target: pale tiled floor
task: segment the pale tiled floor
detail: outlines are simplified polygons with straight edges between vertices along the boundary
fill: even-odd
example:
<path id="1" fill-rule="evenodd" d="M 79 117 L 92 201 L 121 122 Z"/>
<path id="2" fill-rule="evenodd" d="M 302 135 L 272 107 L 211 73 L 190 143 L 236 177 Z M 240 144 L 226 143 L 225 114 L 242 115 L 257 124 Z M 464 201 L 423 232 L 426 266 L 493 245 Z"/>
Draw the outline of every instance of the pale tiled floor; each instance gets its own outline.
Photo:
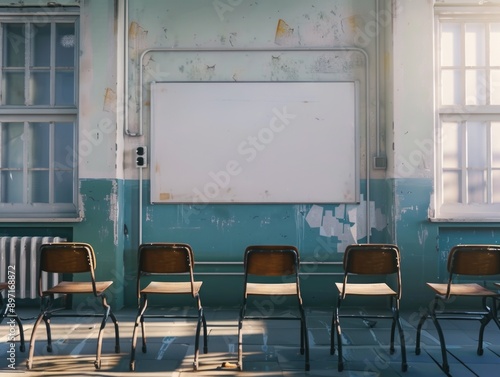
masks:
<path id="1" fill-rule="evenodd" d="M 330 338 L 331 310 L 307 308 L 307 320 L 309 333 L 311 370 L 304 373 L 304 357 L 299 352 L 299 340 L 298 321 L 247 321 L 244 327 L 244 372 L 221 367 L 224 362 L 237 363 L 237 328 L 238 308 L 230 309 L 205 308 L 208 330 L 208 354 L 200 353 L 200 363 L 198 371 L 192 372 L 194 341 L 194 322 L 177 320 L 174 327 L 171 321 L 153 319 L 147 320 L 148 352 L 142 354 L 139 339 L 138 343 L 135 372 L 129 371 L 131 339 L 135 310 L 127 309 L 116 312 L 120 327 L 121 350 L 119 354 L 114 353 L 113 328 L 110 321 L 105 330 L 101 369 L 96 371 L 93 365 L 99 319 L 53 318 L 53 353 L 48 353 L 45 348 L 46 338 L 43 324 L 38 331 L 33 368 L 27 372 L 26 365 L 31 330 L 34 322 L 35 310 L 20 310 L 18 314 L 23 318 L 27 345 L 24 353 L 16 349 L 16 365 L 14 370 L 8 368 L 8 351 L 7 336 L 0 337 L 0 374 L 32 376 L 252 376 L 397 376 L 418 377 L 447 376 L 439 367 L 441 356 L 436 332 L 430 320 L 426 323 L 422 336 L 422 353 L 415 356 L 415 341 L 417 313 L 402 313 L 403 323 L 407 345 L 408 372 L 401 372 L 399 341 L 396 342 L 396 352 L 393 356 L 388 353 L 389 321 L 380 319 L 371 329 L 359 319 L 343 319 L 345 370 L 339 373 L 337 369 L 337 354 L 332 356 L 329 352 Z M 476 351 L 479 321 L 442 321 L 447 342 L 451 376 L 482 376 L 487 377 L 500 375 L 500 332 L 492 322 L 486 329 L 484 355 L 478 356 Z M 9 328 L 4 321 L 0 330 Z"/>

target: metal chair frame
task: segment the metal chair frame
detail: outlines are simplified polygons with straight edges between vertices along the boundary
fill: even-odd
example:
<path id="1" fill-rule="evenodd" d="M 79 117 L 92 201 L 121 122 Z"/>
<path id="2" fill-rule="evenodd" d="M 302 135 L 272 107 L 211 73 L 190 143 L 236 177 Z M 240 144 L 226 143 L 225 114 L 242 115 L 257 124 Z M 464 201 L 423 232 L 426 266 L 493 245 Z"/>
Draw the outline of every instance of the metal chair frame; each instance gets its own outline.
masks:
<path id="1" fill-rule="evenodd" d="M 42 321 L 45 323 L 47 336 L 47 351 L 52 353 L 51 318 L 56 317 L 102 317 L 97 343 L 96 358 L 94 365 L 96 369 L 101 369 L 101 356 L 103 332 L 108 319 L 111 318 L 114 324 L 115 334 L 115 352 L 120 353 L 119 336 L 119 329 L 117 319 L 113 313 L 104 292 L 112 285 L 113 281 L 96 281 L 95 276 L 96 260 L 94 251 L 91 245 L 86 243 L 61 242 L 57 243 L 41 244 L 40 249 L 40 261 L 38 281 L 38 288 L 41 301 L 41 309 L 32 330 L 30 342 L 29 355 L 26 363 L 27 369 L 32 369 L 37 328 Z M 65 295 L 84 294 L 93 295 L 96 299 L 100 299 L 104 312 L 100 313 L 55 313 L 65 308 L 55 308 L 55 295 Z M 43 289 L 42 278 L 42 272 L 66 274 L 87 273 L 91 277 L 89 282 L 62 281 L 58 284 L 47 289 Z"/>
<path id="2" fill-rule="evenodd" d="M 0 316 L 0 322 L 1 324 L 6 317 L 8 320 L 8 325 L 12 327 L 12 320 L 19 328 L 20 343 L 19 348 L 21 352 L 25 352 L 25 344 L 24 329 L 21 320 L 16 311 L 15 304 L 14 302 L 14 307 L 9 301 L 9 297 L 11 289 L 12 288 L 8 282 L 0 282 L 0 304 L 2 308 Z M 9 343 L 11 342 L 12 336 L 11 331 L 9 331 Z M 5 299 L 2 292 L 7 290 L 7 296 Z"/>
<path id="3" fill-rule="evenodd" d="M 137 292 L 139 305 L 132 337 L 130 370 L 135 370 L 135 358 L 138 328 L 140 323 L 142 334 L 142 352 L 147 353 L 145 318 L 162 318 L 166 319 L 183 318 L 197 319 L 194 356 L 193 371 L 198 369 L 200 327 L 203 326 L 204 353 L 208 353 L 207 340 L 207 326 L 199 292 L 203 282 L 194 280 L 194 258 L 192 249 L 188 244 L 178 243 L 147 243 L 139 246 L 138 254 Z M 148 304 L 148 298 L 150 294 L 165 295 L 172 294 L 176 295 L 183 294 L 189 294 L 197 301 L 197 315 L 145 314 Z M 189 281 L 177 282 L 152 281 L 145 287 L 141 289 L 141 277 L 149 275 L 177 276 L 189 274 Z"/>
<path id="4" fill-rule="evenodd" d="M 306 318 L 301 295 L 299 273 L 300 261 L 298 249 L 294 246 L 270 245 L 255 245 L 246 247 L 244 255 L 244 287 L 243 302 L 240 311 L 238 325 L 238 362 L 237 367 L 241 372 L 243 368 L 243 320 L 300 320 L 300 353 L 305 355 L 305 370 L 310 371 L 309 352 L 309 345 Z M 253 316 L 246 315 L 248 297 L 252 295 L 275 296 L 296 296 L 298 304 L 299 313 L 299 317 L 285 317 L 269 315 Z M 256 277 L 263 277 L 267 278 L 280 279 L 280 282 L 254 282 Z M 283 282 L 285 279 L 287 283 Z"/>
<path id="5" fill-rule="evenodd" d="M 447 261 L 447 270 L 449 274 L 447 283 L 425 283 L 436 293 L 432 304 L 421 317 L 417 327 L 415 352 L 418 356 L 421 351 L 420 347 L 421 329 L 427 318 L 431 318 L 437 330 L 440 342 L 442 358 L 442 369 L 448 374 L 449 366 L 444 335 L 438 319 L 459 320 L 479 320 L 481 324 L 479 331 L 477 354 L 483 355 L 483 346 L 484 330 L 492 319 L 500 330 L 500 323 L 497 317 L 496 301 L 500 298 L 499 294 L 478 283 L 456 283 L 455 279 L 457 275 L 462 275 L 472 277 L 490 276 L 500 274 L 500 245 L 457 245 L 450 250 Z M 446 310 L 445 305 L 458 297 L 480 298 L 482 309 L 474 311 L 460 310 Z M 488 299 L 492 301 L 488 306 Z"/>
<path id="6" fill-rule="evenodd" d="M 337 304 L 332 317 L 331 345 L 330 352 L 333 356 L 335 352 L 335 334 L 337 335 L 338 351 L 338 372 L 342 371 L 344 367 L 342 348 L 342 332 L 339 318 L 386 319 L 392 320 L 390 339 L 390 353 L 394 354 L 395 350 L 394 346 L 395 328 L 398 328 L 401 350 L 401 368 L 403 372 L 407 371 L 406 346 L 399 313 L 401 296 L 402 296 L 400 264 L 401 260 L 399 248 L 395 245 L 385 244 L 355 244 L 347 246 L 344 254 L 343 265 L 344 271 L 343 282 L 335 283 L 338 291 Z M 380 314 L 340 314 L 340 308 L 346 297 L 351 296 L 384 296 L 390 298 L 391 315 Z M 353 275 L 363 275 L 396 276 L 396 288 L 392 289 L 387 283 L 349 283 L 348 279 Z"/>

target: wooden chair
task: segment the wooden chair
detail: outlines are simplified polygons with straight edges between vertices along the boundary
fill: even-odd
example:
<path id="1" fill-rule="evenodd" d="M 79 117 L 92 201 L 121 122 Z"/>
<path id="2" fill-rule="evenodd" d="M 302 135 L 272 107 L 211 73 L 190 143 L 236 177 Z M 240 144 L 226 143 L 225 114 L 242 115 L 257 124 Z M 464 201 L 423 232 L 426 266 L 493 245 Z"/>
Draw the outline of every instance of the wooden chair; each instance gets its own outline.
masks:
<path id="1" fill-rule="evenodd" d="M 400 319 L 399 310 L 402 293 L 401 289 L 400 252 L 397 246 L 386 244 L 358 244 L 350 245 L 346 248 L 343 260 L 343 266 L 344 272 L 343 281 L 335 283 L 338 291 L 337 305 L 332 318 L 331 345 L 330 354 L 335 354 L 335 334 L 337 335 L 338 351 L 338 371 L 344 370 L 342 347 L 342 333 L 340 319 L 346 317 L 368 319 L 388 319 L 392 321 L 390 337 L 390 354 L 395 352 L 394 344 L 395 328 L 398 328 L 401 350 L 401 368 L 403 372 L 407 371 L 405 339 Z M 352 314 L 348 313 L 340 314 L 341 306 L 347 296 L 377 296 L 390 298 L 391 314 Z M 363 282 L 357 283 L 347 282 L 352 280 L 353 275 L 379 276 L 378 281 L 380 281 L 380 277 L 389 278 L 392 274 L 396 278 L 395 287 L 391 288 L 386 282 Z"/>
<path id="2" fill-rule="evenodd" d="M 305 370 L 310 371 L 309 356 L 309 347 L 306 320 L 300 289 L 299 278 L 299 252 L 295 246 L 283 246 L 266 245 L 262 246 L 250 246 L 246 248 L 244 256 L 244 288 L 243 303 L 240 310 L 238 329 L 238 370 L 243 370 L 242 354 L 243 320 L 300 320 L 300 353 L 305 355 Z M 250 316 L 246 314 L 248 297 L 252 295 L 259 296 L 293 296 L 297 298 L 299 317 L 284 317 L 271 314 L 267 315 Z"/>
<path id="3" fill-rule="evenodd" d="M 486 325 L 492 320 L 500 327 L 500 323 L 497 317 L 496 300 L 500 298 L 499 294 L 476 282 L 466 282 L 460 283 L 455 281 L 458 275 L 463 275 L 478 282 L 480 277 L 500 274 L 500 245 L 457 245 L 450 250 L 447 261 L 447 270 L 449 274 L 448 283 L 426 283 L 435 293 L 433 304 L 421 317 L 417 327 L 415 354 L 420 354 L 420 347 L 421 329 L 426 319 L 430 317 L 435 325 L 440 341 L 442 357 L 442 369 L 448 374 L 449 366 L 447 359 L 446 345 L 443 332 L 438 320 L 442 319 L 457 320 L 479 320 L 481 324 L 479 331 L 477 354 L 483 355 L 483 338 Z M 460 297 L 481 299 L 481 308 L 475 311 L 446 309 L 445 305 Z M 491 306 L 488 305 L 488 298 L 492 301 Z"/>
<path id="4" fill-rule="evenodd" d="M 208 353 L 207 340 L 207 327 L 200 296 L 200 289 L 203 282 L 194 280 L 193 270 L 194 266 L 194 258 L 192 249 L 189 245 L 177 243 L 151 243 L 139 245 L 139 258 L 137 280 L 138 299 L 140 303 L 133 332 L 130 365 L 130 370 L 135 370 L 135 352 L 137 340 L 137 331 L 140 323 L 142 331 L 142 352 L 147 353 L 145 326 L 145 318 L 197 318 L 195 341 L 193 369 L 198 370 L 199 341 L 200 329 L 203 325 L 204 337 L 204 353 Z M 148 295 L 172 295 L 186 294 L 190 295 L 197 301 L 197 315 L 183 315 L 145 314 L 148 304 Z M 178 276 L 179 274 L 188 276 L 185 281 L 152 281 L 142 289 L 141 278 L 146 275 Z"/>
<path id="5" fill-rule="evenodd" d="M 40 245 L 40 257 L 38 289 L 41 300 L 41 309 L 33 327 L 31 335 L 29 354 L 27 361 L 27 369 L 31 369 L 33 361 L 37 328 L 43 319 L 46 327 L 47 337 L 47 351 L 52 352 L 51 330 L 50 326 L 52 317 L 102 317 L 97 344 L 96 358 L 94 365 L 97 370 L 101 368 L 101 355 L 103 331 L 108 319 L 111 318 L 114 324 L 115 332 L 115 352 L 120 353 L 119 338 L 119 329 L 117 321 L 105 296 L 105 291 L 112 285 L 113 281 L 96 281 L 94 271 L 96 267 L 96 260 L 94 251 L 91 245 L 84 243 L 61 242 Z M 74 295 L 83 294 L 91 295 L 100 300 L 103 308 L 103 313 L 73 312 L 59 312 L 62 308 L 54 308 L 55 295 Z M 42 285 L 42 276 L 43 272 L 66 274 L 88 274 L 90 281 L 82 282 L 62 280 L 56 285 L 45 289 Z M 62 275 L 63 279 L 68 275 Z"/>
<path id="6" fill-rule="evenodd" d="M 10 287 L 8 282 L 0 282 L 0 304 L 2 308 L 0 316 L 0 323 L 2 323 L 4 319 L 8 319 L 10 329 L 12 329 L 12 321 L 17 324 L 19 328 L 20 344 L 19 348 L 21 352 L 25 352 L 25 344 L 24 331 L 22 323 L 16 311 L 15 302 L 9 302 Z M 13 338 L 13 335 L 11 331 L 9 331 L 9 344 Z M 2 292 L 7 290 L 7 297 L 4 298 Z"/>

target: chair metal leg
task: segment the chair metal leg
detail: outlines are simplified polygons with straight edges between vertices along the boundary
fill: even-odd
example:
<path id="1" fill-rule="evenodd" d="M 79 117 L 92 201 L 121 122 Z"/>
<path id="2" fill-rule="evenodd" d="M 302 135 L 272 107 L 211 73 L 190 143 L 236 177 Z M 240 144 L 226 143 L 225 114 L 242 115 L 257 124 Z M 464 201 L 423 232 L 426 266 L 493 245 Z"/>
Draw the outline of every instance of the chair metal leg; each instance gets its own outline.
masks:
<path id="1" fill-rule="evenodd" d="M 24 329 L 21 321 L 18 315 L 16 313 L 14 319 L 15 320 L 19 328 L 20 342 L 20 351 L 23 352 L 25 351 L 25 344 Z"/>
<path id="2" fill-rule="evenodd" d="M 305 313 L 303 308 L 302 303 L 299 303 L 299 307 L 301 319 L 301 323 L 300 327 L 301 331 L 301 354 L 303 354 L 304 353 L 304 349 L 305 347 L 305 371 L 309 371 L 310 369 L 309 352 L 309 343 L 307 325 Z"/>
<path id="3" fill-rule="evenodd" d="M 243 320 L 245 315 L 246 307 L 246 298 L 240 310 L 240 313 L 238 323 L 238 362 L 237 364 L 238 370 L 243 371 L 242 355 L 243 351 L 242 346 L 242 341 L 243 333 L 242 335 Z"/>
<path id="4" fill-rule="evenodd" d="M 142 303 L 138 310 L 134 326 L 132 338 L 131 355 L 129 367 L 130 370 L 133 371 L 135 370 L 135 354 L 137 339 L 137 333 L 139 325 L 139 322 L 141 322 L 141 328 L 144 321 L 144 320 L 143 316 L 147 306 L 147 299 L 143 297 Z M 143 333 L 143 340 L 144 338 L 144 331 Z M 144 348 L 144 342 L 143 344 L 143 350 Z"/>
<path id="5" fill-rule="evenodd" d="M 399 313 L 399 304 L 395 310 L 395 320 L 393 321 L 393 325 L 395 324 L 397 325 L 400 339 L 401 353 L 401 357 L 402 361 L 401 364 L 401 368 L 403 372 L 406 372 L 408 368 L 407 362 L 406 351 L 406 347 L 404 334 Z"/>
<path id="6" fill-rule="evenodd" d="M 420 355 L 421 351 L 420 347 L 421 331 L 423 325 L 426 320 L 429 316 L 429 312 L 427 310 L 420 318 L 419 322 L 417 326 L 416 339 L 415 351 L 416 355 Z"/>
<path id="7" fill-rule="evenodd" d="M 340 318 L 339 314 L 339 310 L 341 303 L 341 298 L 339 297 L 336 309 L 335 310 L 335 321 L 336 327 L 335 329 L 337 334 L 338 352 L 338 370 L 339 372 L 343 371 L 344 367 L 343 363 L 342 344 L 342 333 L 339 318 Z"/>
<path id="8" fill-rule="evenodd" d="M 119 329 L 118 322 L 116 318 L 116 317 L 112 311 L 110 311 L 110 317 L 112 320 L 114 325 L 115 333 L 115 353 L 120 353 L 120 344 Z"/>
<path id="9" fill-rule="evenodd" d="M 43 319 L 45 324 L 47 337 L 47 344 L 46 348 L 48 352 L 52 352 L 52 344 L 51 329 L 50 325 L 51 323 L 50 314 L 46 313 L 44 313 Z"/>
<path id="10" fill-rule="evenodd" d="M 194 371 L 198 370 L 198 366 L 199 348 L 199 339 L 202 322 L 202 318 L 203 312 L 202 308 L 198 308 L 198 318 L 196 328 L 195 341 L 194 352 L 194 356 L 193 369 Z"/>
<path id="11" fill-rule="evenodd" d="M 96 355 L 96 359 L 94 363 L 94 365 L 96 369 L 100 369 L 101 365 L 101 359 L 102 343 L 103 331 L 105 327 L 107 319 L 109 315 L 111 309 L 109 305 L 107 303 L 106 299 L 104 295 L 101 296 L 102 302 L 102 304 L 105 310 L 98 334 L 97 346 Z"/>
<path id="12" fill-rule="evenodd" d="M 204 311 L 202 311 L 202 319 L 204 338 L 203 336 L 204 342 L 204 352 L 205 354 L 208 353 L 208 345 L 207 340 L 208 342 L 207 333 L 207 328 L 206 319 L 204 313 Z"/>
<path id="13" fill-rule="evenodd" d="M 435 312 L 439 299 L 435 297 L 434 304 L 430 313 L 431 318 L 437 330 L 440 342 L 442 357 L 442 368 L 447 374 L 449 371 L 449 365 L 447 360 L 447 356 L 446 345 L 444 335 L 441 327 L 439 323 Z"/>
<path id="14" fill-rule="evenodd" d="M 26 367 L 29 371 L 32 367 L 34 354 L 35 347 L 36 331 L 39 325 L 44 317 L 45 313 L 41 312 L 38 316 L 34 324 L 31 335 L 30 340 L 30 344 L 28 358 L 26 362 Z"/>

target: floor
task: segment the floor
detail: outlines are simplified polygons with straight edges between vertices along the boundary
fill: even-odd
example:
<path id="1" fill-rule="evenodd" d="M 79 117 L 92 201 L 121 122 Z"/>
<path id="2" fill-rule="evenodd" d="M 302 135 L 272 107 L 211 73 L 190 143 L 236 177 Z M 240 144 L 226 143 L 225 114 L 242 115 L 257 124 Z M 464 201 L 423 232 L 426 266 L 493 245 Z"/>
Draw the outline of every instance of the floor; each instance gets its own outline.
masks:
<path id="1" fill-rule="evenodd" d="M 208 354 L 200 353 L 199 370 L 193 373 L 194 323 L 188 320 L 147 320 L 148 350 L 142 354 L 140 338 L 138 342 L 135 372 L 129 371 L 131 340 L 135 311 L 127 308 L 116 312 L 120 328 L 121 352 L 114 353 L 113 327 L 109 324 L 105 327 L 101 370 L 95 370 L 94 365 L 97 333 L 99 328 L 99 320 L 95 318 L 53 318 L 52 323 L 53 352 L 46 351 L 46 336 L 43 325 L 38 329 L 33 368 L 27 372 L 26 363 L 31 332 L 37 310 L 20 310 L 26 338 L 26 351 L 21 353 L 17 343 L 14 352 L 9 349 L 8 334 L 0 338 L 0 374 L 31 376 L 215 376 L 362 376 L 370 377 L 383 376 L 429 377 L 434 376 L 496 376 L 500 367 L 500 332 L 492 322 L 486 330 L 483 356 L 477 356 L 476 351 L 479 321 L 442 321 L 448 346 L 449 374 L 444 373 L 440 367 L 441 355 L 436 331 L 430 320 L 425 323 L 422 335 L 422 351 L 420 355 L 415 354 L 416 324 L 419 316 L 417 312 L 402 312 L 403 324 L 407 347 L 408 372 L 401 372 L 401 354 L 398 340 L 394 355 L 389 355 L 388 346 L 390 321 L 380 319 L 375 322 L 369 320 L 346 318 L 342 319 L 344 359 L 344 371 L 337 372 L 337 354 L 329 355 L 330 341 L 331 309 L 307 309 L 307 322 L 309 335 L 311 370 L 304 372 L 304 356 L 299 353 L 299 340 L 298 321 L 245 321 L 243 344 L 243 372 L 232 368 L 237 361 L 237 328 L 238 308 L 230 309 L 205 308 L 208 330 Z M 191 309 L 175 308 L 168 313 L 183 313 Z M 7 334 L 10 326 L 5 320 L 1 325 Z"/>

